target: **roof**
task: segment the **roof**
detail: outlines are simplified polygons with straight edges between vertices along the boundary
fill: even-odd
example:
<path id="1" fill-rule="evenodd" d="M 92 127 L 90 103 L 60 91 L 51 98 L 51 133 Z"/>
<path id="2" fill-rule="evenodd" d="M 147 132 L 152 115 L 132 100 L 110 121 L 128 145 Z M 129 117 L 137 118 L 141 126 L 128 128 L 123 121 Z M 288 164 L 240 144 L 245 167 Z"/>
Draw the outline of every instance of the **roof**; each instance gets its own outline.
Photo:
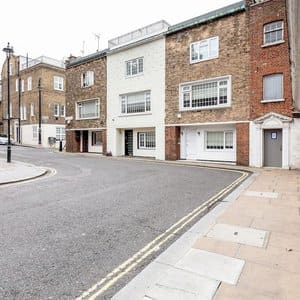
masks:
<path id="1" fill-rule="evenodd" d="M 182 22 L 169 27 L 167 34 L 175 33 L 176 32 L 198 25 L 229 15 L 242 11 L 244 11 L 246 7 L 245 2 L 246 1 L 242 1 L 235 3 L 210 12 L 191 19 Z"/>
<path id="2" fill-rule="evenodd" d="M 107 49 L 104 50 L 95 52 L 95 53 L 81 57 L 79 57 L 75 59 L 68 63 L 67 63 L 66 67 L 68 68 L 72 67 L 85 63 L 101 58 L 106 56 L 107 52 Z"/>

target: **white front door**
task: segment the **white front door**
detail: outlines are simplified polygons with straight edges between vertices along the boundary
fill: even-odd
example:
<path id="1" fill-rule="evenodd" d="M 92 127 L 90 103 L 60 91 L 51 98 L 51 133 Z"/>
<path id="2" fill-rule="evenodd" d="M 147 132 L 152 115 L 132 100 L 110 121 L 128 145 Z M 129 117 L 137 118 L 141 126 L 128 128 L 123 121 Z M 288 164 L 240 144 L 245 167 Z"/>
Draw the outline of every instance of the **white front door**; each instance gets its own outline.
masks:
<path id="1" fill-rule="evenodd" d="M 196 129 L 195 129 L 190 128 L 186 130 L 186 158 L 189 159 L 197 159 L 197 136 Z"/>

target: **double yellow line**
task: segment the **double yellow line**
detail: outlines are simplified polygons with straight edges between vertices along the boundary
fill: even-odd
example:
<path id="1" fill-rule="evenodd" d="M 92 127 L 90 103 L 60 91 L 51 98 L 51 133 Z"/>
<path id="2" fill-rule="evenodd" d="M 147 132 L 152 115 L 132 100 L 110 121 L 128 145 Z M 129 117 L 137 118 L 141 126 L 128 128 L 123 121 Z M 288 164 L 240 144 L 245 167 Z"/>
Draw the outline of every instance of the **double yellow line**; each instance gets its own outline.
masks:
<path id="1" fill-rule="evenodd" d="M 164 232 L 161 234 L 130 258 L 121 264 L 105 277 L 95 284 L 89 289 L 80 295 L 76 300 L 94 300 L 115 284 L 119 280 L 147 258 L 153 253 L 155 252 L 169 240 L 177 234 L 186 226 L 190 224 L 193 220 L 206 211 L 215 204 L 248 177 L 249 173 L 244 171 L 216 168 L 208 168 L 209 169 L 219 169 L 239 173 L 242 175 L 232 183 L 226 187 L 181 219 Z"/>

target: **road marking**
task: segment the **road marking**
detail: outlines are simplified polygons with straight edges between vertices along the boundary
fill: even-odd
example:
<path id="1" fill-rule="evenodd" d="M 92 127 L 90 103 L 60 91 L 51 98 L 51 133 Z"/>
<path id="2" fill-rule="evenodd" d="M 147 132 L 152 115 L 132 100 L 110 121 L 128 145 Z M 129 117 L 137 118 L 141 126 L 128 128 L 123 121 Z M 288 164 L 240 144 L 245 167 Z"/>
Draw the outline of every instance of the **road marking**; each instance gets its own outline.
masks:
<path id="1" fill-rule="evenodd" d="M 95 284 L 89 289 L 81 294 L 76 300 L 84 300 L 86 299 L 93 300 L 102 294 L 116 283 L 120 279 L 127 274 L 140 263 L 143 261 L 153 253 L 156 252 L 158 247 L 162 247 L 165 243 L 173 237 L 186 226 L 190 223 L 197 217 L 206 211 L 245 179 L 248 177 L 249 173 L 245 171 L 237 170 L 232 170 L 233 172 L 237 172 L 241 174 L 241 176 L 209 199 L 204 203 L 185 216 L 173 225 L 163 233 L 161 234 L 139 251 L 130 258 L 117 267 L 110 273 L 103 278 Z M 232 171 L 227 169 L 223 169 L 227 171 Z M 210 168 L 213 169 L 218 169 L 216 168 Z"/>

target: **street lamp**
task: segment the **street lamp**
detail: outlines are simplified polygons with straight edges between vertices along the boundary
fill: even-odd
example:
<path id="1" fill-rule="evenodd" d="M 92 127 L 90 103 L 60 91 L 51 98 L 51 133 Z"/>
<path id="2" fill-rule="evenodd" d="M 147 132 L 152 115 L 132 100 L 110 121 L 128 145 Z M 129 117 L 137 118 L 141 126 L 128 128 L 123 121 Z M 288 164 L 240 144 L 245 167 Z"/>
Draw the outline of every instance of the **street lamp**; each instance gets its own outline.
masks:
<path id="1" fill-rule="evenodd" d="M 41 83 L 41 79 L 40 77 L 38 83 L 39 99 L 39 116 L 38 137 L 38 143 L 40 146 L 42 142 L 41 141 L 41 119 L 42 117 L 41 112 L 41 108 L 42 94 L 41 96 L 42 88 Z"/>
<path id="2" fill-rule="evenodd" d="M 10 163 L 11 161 L 11 148 L 10 129 L 10 117 L 11 113 L 10 108 L 10 62 L 11 54 L 13 54 L 13 47 L 11 47 L 9 43 L 8 43 L 6 48 L 3 48 L 3 50 L 6 54 L 7 58 L 7 89 L 8 105 L 7 109 L 8 115 L 8 136 L 7 155 L 7 163 Z"/>

